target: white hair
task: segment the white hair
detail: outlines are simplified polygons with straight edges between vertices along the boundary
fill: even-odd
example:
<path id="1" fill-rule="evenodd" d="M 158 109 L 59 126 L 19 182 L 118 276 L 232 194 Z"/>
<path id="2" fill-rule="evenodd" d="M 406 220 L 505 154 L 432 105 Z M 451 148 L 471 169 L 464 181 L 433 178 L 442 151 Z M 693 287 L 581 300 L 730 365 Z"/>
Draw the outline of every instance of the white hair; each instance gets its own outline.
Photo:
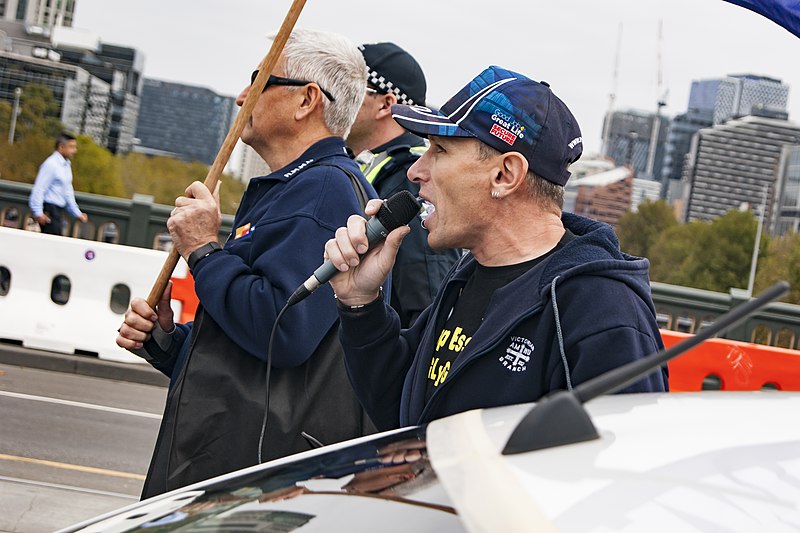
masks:
<path id="1" fill-rule="evenodd" d="M 367 67 L 362 55 L 354 43 L 342 36 L 334 33 L 305 29 L 294 29 L 283 50 L 285 76 L 314 82 L 327 91 L 336 99 L 332 102 L 323 96 L 324 120 L 327 127 L 334 135 L 346 137 L 355 120 L 365 95 Z"/>

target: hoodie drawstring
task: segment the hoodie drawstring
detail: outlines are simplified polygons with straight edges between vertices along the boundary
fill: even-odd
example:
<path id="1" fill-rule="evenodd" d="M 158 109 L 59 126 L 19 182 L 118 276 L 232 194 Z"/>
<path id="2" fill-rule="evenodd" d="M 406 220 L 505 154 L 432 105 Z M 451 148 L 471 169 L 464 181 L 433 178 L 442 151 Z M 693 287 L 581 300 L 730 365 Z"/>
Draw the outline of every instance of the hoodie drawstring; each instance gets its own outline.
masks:
<path id="1" fill-rule="evenodd" d="M 570 372 L 564 348 L 563 336 L 562 331 L 556 296 L 556 282 L 560 276 L 556 276 L 551 283 L 551 300 L 554 313 L 556 328 L 562 362 L 565 370 L 567 389 L 571 391 L 572 388 Z"/>

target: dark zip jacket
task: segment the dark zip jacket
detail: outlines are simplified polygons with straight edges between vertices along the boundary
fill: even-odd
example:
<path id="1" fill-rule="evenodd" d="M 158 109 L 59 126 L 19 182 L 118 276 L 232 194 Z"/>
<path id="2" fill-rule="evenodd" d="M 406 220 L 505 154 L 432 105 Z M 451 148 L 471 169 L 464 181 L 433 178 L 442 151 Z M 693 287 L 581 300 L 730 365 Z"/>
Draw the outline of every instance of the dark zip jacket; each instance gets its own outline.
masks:
<path id="1" fill-rule="evenodd" d="M 363 212 L 348 176 L 334 164 L 355 174 L 371 198 L 376 195 L 347 154 L 342 139 L 332 137 L 317 142 L 295 161 L 269 175 L 251 179 L 235 218 L 232 233 L 223 249 L 197 262 L 193 274 L 200 305 L 193 324 L 178 325 L 170 336 L 158 330 L 145 345 L 150 363 L 171 378 L 165 411 L 143 493 L 147 497 L 257 463 L 266 392 L 265 381 L 268 340 L 276 317 L 294 290 L 322 263 L 324 244 L 351 214 Z M 347 380 L 337 335 L 337 316 L 331 286 L 325 285 L 305 300 L 291 307 L 281 318 L 274 343 L 269 393 L 269 419 L 262 447 L 263 461 L 311 448 L 300 433 L 304 431 L 326 444 L 364 435 L 370 428 Z"/>
<path id="2" fill-rule="evenodd" d="M 611 226 L 566 212 L 561 220 L 576 237 L 536 266 L 493 294 L 481 325 L 428 401 L 425 396 L 429 366 L 439 332 L 457 297 L 478 263 L 470 255 L 450 272 L 440 293 L 411 329 L 401 330 L 396 314 L 382 302 L 375 302 L 355 311 L 340 308 L 340 337 L 345 350 L 347 369 L 360 400 L 377 427 L 382 430 L 426 422 L 466 410 L 535 401 L 548 392 L 569 387 L 663 348 L 649 286 L 649 260 L 623 254 Z M 657 370 L 620 392 L 668 391 L 666 370 Z M 514 356 L 522 350 L 529 355 L 527 361 Z"/>

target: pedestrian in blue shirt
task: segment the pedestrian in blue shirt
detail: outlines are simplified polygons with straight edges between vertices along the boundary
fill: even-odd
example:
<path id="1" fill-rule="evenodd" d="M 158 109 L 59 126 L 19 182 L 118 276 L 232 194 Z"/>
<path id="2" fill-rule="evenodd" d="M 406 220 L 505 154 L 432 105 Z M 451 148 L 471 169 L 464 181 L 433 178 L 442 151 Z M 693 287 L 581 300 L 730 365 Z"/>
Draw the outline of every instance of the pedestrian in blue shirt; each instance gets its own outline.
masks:
<path id="1" fill-rule="evenodd" d="M 563 390 L 663 348 L 650 291 L 647 260 L 622 253 L 611 226 L 562 211 L 564 186 L 570 176 L 569 167 L 582 154 L 582 136 L 574 116 L 545 82 L 537 82 L 519 74 L 493 65 L 476 77 L 436 112 L 420 106 L 393 105 L 393 116 L 406 130 L 429 138 L 430 148 L 408 171 L 409 178 L 419 184 L 425 207 L 428 242 L 433 248 L 463 248 L 470 251 L 449 273 L 434 300 L 409 329 L 401 329 L 398 315 L 379 298 L 383 281 L 391 269 L 408 226 L 393 230 L 384 243 L 362 256 L 367 247 L 364 218 L 355 217 L 326 244 L 326 254 L 342 273 L 331 280 L 340 314 L 340 334 L 349 375 L 362 404 L 380 430 L 415 424 L 473 409 L 535 401 L 552 391 Z M 667 391 L 666 369 L 655 370 L 621 392 Z M 369 202 L 367 216 L 376 213 L 380 201 Z"/>
<path id="2" fill-rule="evenodd" d="M 71 160 L 77 152 L 77 143 L 75 137 L 66 133 L 61 133 L 57 138 L 54 152 L 40 166 L 29 200 L 29 206 L 34 218 L 41 228 L 42 233 L 58 235 L 63 235 L 66 222 L 66 213 L 83 222 L 88 222 L 88 216 L 80 210 L 76 202 L 72 184 L 73 178 L 71 164 Z"/>

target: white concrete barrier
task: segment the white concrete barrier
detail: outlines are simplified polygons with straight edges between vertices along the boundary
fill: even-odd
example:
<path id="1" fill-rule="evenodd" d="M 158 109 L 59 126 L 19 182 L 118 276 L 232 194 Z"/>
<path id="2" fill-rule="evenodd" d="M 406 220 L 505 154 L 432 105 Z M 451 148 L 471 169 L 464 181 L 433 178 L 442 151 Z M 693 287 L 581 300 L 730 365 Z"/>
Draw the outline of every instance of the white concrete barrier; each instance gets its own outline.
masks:
<path id="1" fill-rule="evenodd" d="M 141 359 L 118 347 L 115 342 L 117 331 L 129 302 L 128 297 L 146 297 L 150 290 L 167 256 L 167 252 L 56 236 L 0 227 L 0 282 L 4 281 L 7 273 L 10 277 L 7 289 L 0 284 L 0 339 L 21 341 L 23 346 L 60 352 L 94 354 L 103 359 L 126 362 L 144 363 Z M 59 277 L 68 281 L 69 289 L 52 294 L 54 280 Z M 180 260 L 173 277 L 189 276 L 186 263 Z M 181 303 L 173 300 L 172 306 L 178 317 L 181 311 Z M 116 286 L 117 295 L 112 306 L 112 292 Z"/>

